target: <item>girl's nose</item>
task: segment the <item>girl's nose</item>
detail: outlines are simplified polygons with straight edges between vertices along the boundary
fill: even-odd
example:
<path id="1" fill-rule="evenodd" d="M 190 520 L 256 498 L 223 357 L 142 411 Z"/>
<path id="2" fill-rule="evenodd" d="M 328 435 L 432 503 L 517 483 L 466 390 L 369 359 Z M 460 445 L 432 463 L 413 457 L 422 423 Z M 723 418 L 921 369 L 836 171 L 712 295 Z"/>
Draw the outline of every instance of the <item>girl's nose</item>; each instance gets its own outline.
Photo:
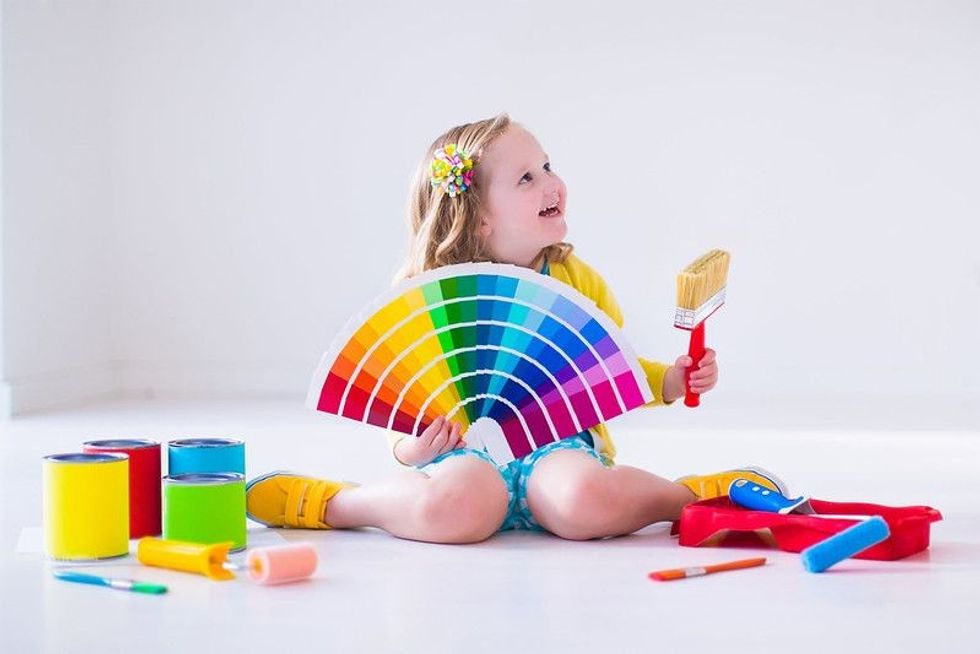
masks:
<path id="1" fill-rule="evenodd" d="M 549 199 L 557 199 L 560 194 L 561 183 L 557 179 L 552 178 L 549 184 L 545 186 L 545 197 Z"/>

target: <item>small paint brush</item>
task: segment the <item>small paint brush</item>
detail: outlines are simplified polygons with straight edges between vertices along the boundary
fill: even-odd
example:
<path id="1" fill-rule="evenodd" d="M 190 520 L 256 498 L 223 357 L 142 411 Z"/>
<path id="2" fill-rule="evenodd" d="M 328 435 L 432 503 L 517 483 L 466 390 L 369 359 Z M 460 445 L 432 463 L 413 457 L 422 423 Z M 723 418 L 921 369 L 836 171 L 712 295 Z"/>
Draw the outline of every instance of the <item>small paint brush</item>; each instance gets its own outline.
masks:
<path id="1" fill-rule="evenodd" d="M 64 570 L 55 570 L 53 574 L 57 578 L 64 581 L 109 587 L 114 589 L 149 594 L 161 594 L 167 592 L 167 586 L 158 584 L 126 579 L 116 579 Z"/>
<path id="2" fill-rule="evenodd" d="M 651 579 L 661 581 L 667 581 L 705 575 L 713 573 L 748 568 L 764 565 L 767 560 L 765 557 L 756 558 L 732 561 L 724 563 L 705 566 L 673 569 L 650 572 L 647 576 Z"/>

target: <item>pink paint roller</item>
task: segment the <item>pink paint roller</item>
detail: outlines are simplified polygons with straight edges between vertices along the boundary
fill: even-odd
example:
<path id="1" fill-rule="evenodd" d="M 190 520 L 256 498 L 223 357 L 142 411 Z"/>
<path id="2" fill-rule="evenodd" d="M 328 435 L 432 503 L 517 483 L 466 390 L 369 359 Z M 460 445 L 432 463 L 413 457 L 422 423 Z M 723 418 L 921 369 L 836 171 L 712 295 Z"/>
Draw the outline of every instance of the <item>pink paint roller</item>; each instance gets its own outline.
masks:
<path id="1" fill-rule="evenodd" d="M 256 583 L 267 585 L 292 582 L 309 578 L 315 573 L 318 562 L 318 557 L 315 548 L 308 542 L 288 545 L 258 548 L 249 552 L 247 556 L 246 563 L 249 578 Z"/>
<path id="2" fill-rule="evenodd" d="M 249 551 L 244 565 L 226 561 L 231 546 L 230 542 L 210 545 L 146 537 L 138 541 L 137 554 L 138 560 L 146 565 L 200 574 L 216 580 L 234 579 L 233 571 L 245 570 L 252 581 L 262 585 L 280 584 L 307 579 L 315 573 L 318 563 L 318 557 L 315 549 L 309 542 L 260 548 Z"/>

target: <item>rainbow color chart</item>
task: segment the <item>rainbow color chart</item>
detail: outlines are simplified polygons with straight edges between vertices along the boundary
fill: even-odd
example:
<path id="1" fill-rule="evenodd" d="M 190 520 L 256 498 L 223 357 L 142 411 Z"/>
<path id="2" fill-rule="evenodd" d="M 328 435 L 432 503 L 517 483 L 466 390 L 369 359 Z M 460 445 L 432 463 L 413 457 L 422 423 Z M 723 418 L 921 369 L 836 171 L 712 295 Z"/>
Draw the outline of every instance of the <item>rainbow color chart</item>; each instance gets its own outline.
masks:
<path id="1" fill-rule="evenodd" d="M 519 458 L 548 443 L 571 436 L 653 400 L 642 369 L 618 327 L 591 300 L 564 283 L 526 268 L 505 264 L 473 263 L 440 267 L 400 283 L 350 321 L 321 360 L 309 392 L 308 405 L 317 410 L 399 432 L 418 435 L 440 414 L 461 424 L 467 446 L 486 450 L 499 464 Z"/>

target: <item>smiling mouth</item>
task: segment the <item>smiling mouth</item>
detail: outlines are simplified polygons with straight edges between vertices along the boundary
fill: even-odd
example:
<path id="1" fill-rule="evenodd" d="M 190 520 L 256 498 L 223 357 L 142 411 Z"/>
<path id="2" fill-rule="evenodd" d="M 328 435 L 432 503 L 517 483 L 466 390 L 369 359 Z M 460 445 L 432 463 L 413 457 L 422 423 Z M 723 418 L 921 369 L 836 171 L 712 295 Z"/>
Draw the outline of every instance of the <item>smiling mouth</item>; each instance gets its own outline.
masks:
<path id="1" fill-rule="evenodd" d="M 540 217 L 551 217 L 556 215 L 560 213 L 559 207 L 557 202 L 538 213 Z"/>

